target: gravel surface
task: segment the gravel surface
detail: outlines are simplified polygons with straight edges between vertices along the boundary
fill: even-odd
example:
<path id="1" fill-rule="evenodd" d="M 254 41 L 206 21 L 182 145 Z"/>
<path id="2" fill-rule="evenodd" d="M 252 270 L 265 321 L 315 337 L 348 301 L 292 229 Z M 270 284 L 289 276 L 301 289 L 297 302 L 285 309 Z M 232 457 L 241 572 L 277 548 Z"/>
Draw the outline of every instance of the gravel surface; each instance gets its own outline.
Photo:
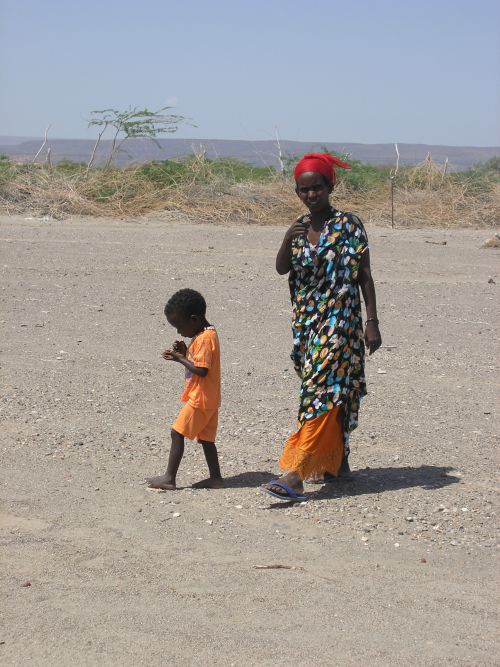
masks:
<path id="1" fill-rule="evenodd" d="M 59 221 L 0 217 L 2 394 L 0 539 L 2 544 L 0 662 L 4 665 L 355 665 L 498 665 L 495 580 L 497 484 L 495 478 L 499 249 L 479 249 L 488 232 L 368 228 L 384 346 L 367 361 L 368 396 L 362 403 L 359 428 L 351 438 L 354 482 L 307 487 L 309 502 L 299 505 L 280 504 L 256 489 L 276 473 L 281 446 L 295 424 L 299 387 L 290 362 L 290 310 L 286 280 L 274 272 L 274 257 L 284 229 L 272 227 L 196 225 L 167 216 L 144 221 L 79 220 Z M 160 352 L 177 337 L 163 317 L 164 302 L 176 289 L 188 286 L 203 291 L 209 306 L 208 317 L 218 328 L 223 356 L 223 396 L 218 443 L 227 488 L 220 491 L 192 490 L 188 486 L 206 475 L 203 455 L 196 443 L 188 443 L 178 479 L 181 490 L 164 493 L 148 490 L 142 480 L 165 469 L 169 427 L 180 407 L 181 369 L 160 359 Z M 256 568 L 280 564 L 288 568 Z"/>

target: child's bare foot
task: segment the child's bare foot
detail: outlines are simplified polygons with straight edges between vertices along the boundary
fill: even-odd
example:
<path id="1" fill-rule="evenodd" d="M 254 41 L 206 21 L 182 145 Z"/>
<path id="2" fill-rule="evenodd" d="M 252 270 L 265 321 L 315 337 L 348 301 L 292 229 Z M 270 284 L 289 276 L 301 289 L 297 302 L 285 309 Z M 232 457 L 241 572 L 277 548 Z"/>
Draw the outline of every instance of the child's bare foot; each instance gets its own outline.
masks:
<path id="1" fill-rule="evenodd" d="M 208 478 L 193 484 L 191 488 L 204 489 L 221 489 L 226 487 L 222 478 Z"/>
<path id="2" fill-rule="evenodd" d="M 176 485 L 175 481 L 165 475 L 160 475 L 162 476 L 158 476 L 146 479 L 149 487 L 154 489 L 169 490 L 176 490 Z"/>

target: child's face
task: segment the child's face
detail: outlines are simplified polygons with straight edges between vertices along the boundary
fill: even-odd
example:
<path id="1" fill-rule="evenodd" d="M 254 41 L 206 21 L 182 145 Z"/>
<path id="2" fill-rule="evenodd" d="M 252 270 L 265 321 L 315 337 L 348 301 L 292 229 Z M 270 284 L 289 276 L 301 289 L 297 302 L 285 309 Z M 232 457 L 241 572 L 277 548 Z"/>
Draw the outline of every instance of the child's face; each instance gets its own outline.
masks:
<path id="1" fill-rule="evenodd" d="M 296 193 L 301 200 L 307 207 L 311 213 L 317 213 L 329 207 L 329 196 L 333 189 L 333 185 L 326 182 L 322 174 L 315 172 L 307 172 L 300 175 L 296 184 Z"/>
<path id="2" fill-rule="evenodd" d="M 186 316 L 181 313 L 175 311 L 167 316 L 167 320 L 171 326 L 177 330 L 177 333 L 184 337 L 191 338 L 199 332 L 203 325 L 204 318 L 197 315 Z"/>

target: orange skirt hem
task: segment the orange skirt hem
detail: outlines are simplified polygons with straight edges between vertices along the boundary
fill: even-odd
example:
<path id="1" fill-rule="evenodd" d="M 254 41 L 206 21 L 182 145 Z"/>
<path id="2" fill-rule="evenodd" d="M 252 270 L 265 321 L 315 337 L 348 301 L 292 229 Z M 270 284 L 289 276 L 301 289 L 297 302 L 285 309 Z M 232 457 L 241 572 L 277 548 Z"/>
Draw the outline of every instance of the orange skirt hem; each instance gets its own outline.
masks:
<path id="1" fill-rule="evenodd" d="M 326 413 L 304 423 L 299 430 L 290 437 L 285 444 L 279 463 L 280 467 L 287 472 L 293 472 L 299 475 L 302 480 L 316 474 L 323 474 L 327 471 L 337 476 L 341 465 L 344 451 L 344 442 L 342 418 L 342 406 L 337 406 Z"/>

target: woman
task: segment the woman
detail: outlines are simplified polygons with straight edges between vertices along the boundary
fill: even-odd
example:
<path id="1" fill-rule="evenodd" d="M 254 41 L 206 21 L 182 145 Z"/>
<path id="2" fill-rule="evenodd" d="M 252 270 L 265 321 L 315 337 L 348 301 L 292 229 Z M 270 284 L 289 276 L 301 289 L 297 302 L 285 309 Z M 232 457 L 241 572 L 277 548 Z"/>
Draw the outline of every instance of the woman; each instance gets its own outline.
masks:
<path id="1" fill-rule="evenodd" d="M 335 184 L 335 167 L 350 169 L 349 165 L 329 154 L 311 154 L 304 155 L 295 168 L 296 193 L 310 212 L 298 218 L 286 233 L 276 259 L 276 268 L 279 274 L 288 274 L 293 310 L 293 349 L 291 357 L 301 381 L 298 429 L 286 442 L 280 460 L 280 466 L 286 473 L 278 479 L 263 485 L 260 489 L 282 500 L 291 501 L 305 501 L 303 481 L 308 478 L 319 479 L 328 474 L 337 476 L 340 470 L 348 471 L 349 433 L 356 427 L 360 398 L 366 394 L 364 372 L 364 342 L 371 355 L 382 343 L 378 324 L 374 283 L 371 274 L 367 235 L 361 222 L 355 215 L 332 209 L 329 199 Z M 366 311 L 364 341 L 359 287 L 363 295 Z"/>

